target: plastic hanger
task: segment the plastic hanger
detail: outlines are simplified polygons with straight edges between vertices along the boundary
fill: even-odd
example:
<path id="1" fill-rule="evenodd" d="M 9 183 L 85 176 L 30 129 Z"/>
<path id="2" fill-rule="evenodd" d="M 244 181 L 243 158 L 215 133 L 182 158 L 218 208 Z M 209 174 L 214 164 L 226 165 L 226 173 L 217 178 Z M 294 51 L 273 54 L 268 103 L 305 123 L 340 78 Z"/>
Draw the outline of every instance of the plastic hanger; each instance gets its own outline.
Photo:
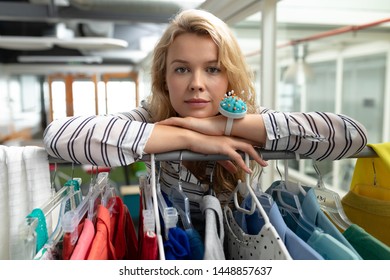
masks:
<path id="1" fill-rule="evenodd" d="M 40 230 L 43 230 L 50 234 L 42 247 L 38 248 L 37 245 L 37 240 L 43 236 L 38 236 L 43 233 L 37 230 L 37 226 L 42 227 L 38 223 L 38 219 L 35 217 L 27 216 L 26 221 L 26 226 L 24 229 L 27 234 L 25 237 L 24 250 L 25 259 L 33 259 L 37 252 L 44 247 L 48 247 L 56 244 L 62 237 L 61 225 L 60 221 L 62 213 L 78 206 L 74 203 L 78 203 L 81 201 L 82 197 L 80 189 L 81 182 L 81 178 L 74 178 L 73 180 L 68 180 L 60 190 L 54 194 L 54 196 L 41 207 L 39 209 L 43 212 L 45 220 L 48 220 L 56 209 L 60 206 L 56 227 L 53 232 L 46 228 Z"/>
<path id="2" fill-rule="evenodd" d="M 234 204 L 237 210 L 250 215 L 254 213 L 256 209 L 256 206 L 259 211 L 265 222 L 265 224 L 270 223 L 269 219 L 259 200 L 256 195 L 255 191 L 252 188 L 249 183 L 250 181 L 250 175 L 246 173 L 246 178 L 244 183 L 240 179 L 234 191 L 233 192 L 233 196 Z M 244 187 L 248 193 L 251 197 L 252 198 L 251 209 L 246 209 L 241 207 L 238 202 L 238 192 L 243 189 Z M 245 153 L 245 162 L 248 167 L 249 165 L 249 155 Z"/>
<path id="3" fill-rule="evenodd" d="M 69 194 L 74 194 L 80 190 L 81 178 L 75 178 L 75 179 L 67 181 L 64 185 L 59 191 L 54 194 L 54 196 L 43 205 L 39 208 L 33 210 L 26 218 L 24 223 L 19 227 L 19 231 L 24 244 L 23 249 L 24 247 L 24 259 L 32 259 L 35 255 L 41 248 L 40 245 L 37 245 L 37 241 L 48 243 L 49 237 L 47 234 L 53 234 L 49 228 L 47 228 L 47 223 L 51 218 L 51 214 L 53 213 Z M 44 221 L 39 222 L 39 218 L 35 214 L 34 210 L 39 210 L 44 217 Z M 79 195 L 77 199 L 72 199 L 72 201 L 81 201 L 81 195 Z M 66 201 L 69 209 L 69 205 L 73 205 L 75 208 L 74 204 L 70 204 L 70 201 Z M 43 222 L 45 224 L 40 224 Z"/>
<path id="4" fill-rule="evenodd" d="M 182 155 L 180 152 L 179 173 L 179 179 L 177 187 L 172 187 L 169 195 L 169 199 L 177 210 L 182 222 L 184 229 L 188 229 L 192 228 L 191 218 L 190 211 L 190 207 L 189 200 L 187 196 L 184 192 L 182 188 L 181 169 L 182 171 Z"/>
<path id="5" fill-rule="evenodd" d="M 251 177 L 252 177 L 251 183 L 253 188 L 256 195 L 260 201 L 262 203 L 263 207 L 270 208 L 274 202 L 272 196 L 269 194 L 264 192 L 261 187 L 260 180 L 261 177 L 264 171 L 264 167 L 263 169 L 259 164 L 255 164 L 252 169 L 253 172 Z M 266 205 L 265 206 L 263 202 L 261 201 L 266 201 Z"/>
<path id="6" fill-rule="evenodd" d="M 237 210 L 246 213 L 253 214 L 256 209 L 256 207 L 264 221 L 264 226 L 268 226 L 268 230 L 278 239 L 280 238 L 275 228 L 270 222 L 269 218 L 259 200 L 256 195 L 254 190 L 252 188 L 249 183 L 250 181 L 250 175 L 246 173 L 245 186 L 248 192 L 252 199 L 252 203 L 250 204 L 254 205 L 254 210 L 250 209 L 250 210 L 243 208 L 238 204 L 238 199 L 237 199 L 239 188 L 244 186 L 244 182 L 239 182 L 239 183 L 233 192 L 234 198 L 234 203 Z M 245 155 L 245 162 L 248 167 L 249 165 L 249 156 L 246 152 Z M 281 249 L 286 251 L 285 252 L 286 256 L 290 255 L 286 247 L 282 247 Z"/>
<path id="7" fill-rule="evenodd" d="M 146 175 L 141 175 L 139 178 L 139 186 L 142 193 L 143 207 L 142 211 L 143 221 L 143 231 L 146 232 L 155 232 L 156 223 L 154 213 L 153 207 L 152 194 L 151 185 L 147 183 L 147 179 Z"/>
<path id="8" fill-rule="evenodd" d="M 56 227 L 52 234 L 50 236 L 45 246 L 45 248 L 47 248 L 55 246 L 62 238 L 64 234 L 64 232 L 62 226 L 62 218 L 65 214 L 67 211 L 71 211 L 75 209 L 78 205 L 73 205 L 69 202 L 73 200 L 75 197 L 79 197 L 75 199 L 77 202 L 82 195 L 81 190 L 77 190 L 76 192 L 72 192 L 67 195 L 63 200 L 61 203 L 58 220 Z M 71 205 L 70 207 L 69 209 L 69 205 Z"/>
<path id="9" fill-rule="evenodd" d="M 160 260 L 165 260 L 165 256 L 164 247 L 163 241 L 161 233 L 160 218 L 159 219 L 158 201 L 156 189 L 156 180 L 155 155 L 151 153 L 151 178 L 153 206 L 153 212 L 155 219 L 156 230 L 157 240 L 159 250 L 159 254 Z"/>
<path id="10" fill-rule="evenodd" d="M 348 218 L 344 211 L 339 194 L 327 188 L 326 187 L 323 181 L 322 176 L 318 167 L 315 160 L 313 160 L 313 167 L 317 174 L 318 178 L 316 187 L 314 189 L 318 202 L 322 211 L 324 211 L 337 226 L 345 231 L 352 223 Z"/>
<path id="11" fill-rule="evenodd" d="M 102 172 L 98 174 L 96 183 L 94 185 L 92 182 L 88 193 L 83 200 L 77 207 L 75 210 L 72 210 L 65 213 L 62 220 L 62 227 L 64 231 L 71 233 L 71 244 L 75 244 L 78 239 L 78 226 L 81 221 L 86 215 L 89 220 L 94 221 L 96 210 L 96 206 L 99 202 L 98 198 L 103 194 L 108 180 L 108 172 Z"/>
<path id="12" fill-rule="evenodd" d="M 290 182 L 288 179 L 288 166 L 287 161 L 284 162 L 285 176 L 285 180 L 280 180 L 278 185 L 275 186 L 267 192 L 272 196 L 274 200 L 277 204 L 281 214 L 286 216 L 290 216 L 294 222 L 295 226 L 297 226 L 302 229 L 307 233 L 312 233 L 317 227 L 306 216 L 303 212 L 302 207 L 300 201 L 299 194 L 306 195 L 306 192 L 299 183 Z M 289 199 L 291 203 L 286 203 L 284 199 Z M 282 177 L 277 165 L 276 166 L 280 176 Z"/>
<path id="13" fill-rule="evenodd" d="M 161 169 L 161 165 L 159 163 L 158 174 L 156 181 L 156 191 L 158 203 L 159 212 L 163 218 L 165 231 L 165 239 L 168 240 L 168 233 L 170 228 L 173 228 L 177 226 L 178 218 L 178 210 L 174 207 L 169 207 L 166 202 L 164 197 L 161 191 L 160 180 Z"/>

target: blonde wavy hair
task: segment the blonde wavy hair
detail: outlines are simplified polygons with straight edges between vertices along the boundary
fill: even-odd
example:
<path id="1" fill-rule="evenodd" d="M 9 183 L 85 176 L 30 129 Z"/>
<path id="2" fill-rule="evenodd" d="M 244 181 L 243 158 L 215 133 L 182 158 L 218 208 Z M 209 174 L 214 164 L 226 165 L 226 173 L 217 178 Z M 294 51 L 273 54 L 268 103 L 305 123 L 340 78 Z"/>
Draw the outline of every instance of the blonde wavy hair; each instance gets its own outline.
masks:
<path id="1" fill-rule="evenodd" d="M 255 94 L 253 80 L 253 73 L 246 62 L 245 58 L 233 33 L 229 27 L 222 20 L 210 13 L 199 9 L 190 9 L 178 13 L 171 21 L 154 49 L 151 71 L 152 94 L 149 97 L 149 110 L 152 116 L 152 120 L 155 122 L 177 115 L 170 102 L 169 95 L 166 85 L 166 61 L 168 50 L 170 46 L 177 36 L 186 33 L 192 33 L 201 36 L 210 36 L 218 47 L 218 62 L 226 68 L 228 80 L 228 89 L 233 91 L 247 103 L 248 113 L 258 113 L 255 101 Z M 214 172 L 215 178 L 214 180 L 217 193 L 228 192 L 235 188 L 238 179 L 244 178 L 242 170 L 233 176 L 220 166 L 218 164 Z M 198 179 L 203 180 L 207 162 L 199 162 L 191 164 L 191 170 Z"/>

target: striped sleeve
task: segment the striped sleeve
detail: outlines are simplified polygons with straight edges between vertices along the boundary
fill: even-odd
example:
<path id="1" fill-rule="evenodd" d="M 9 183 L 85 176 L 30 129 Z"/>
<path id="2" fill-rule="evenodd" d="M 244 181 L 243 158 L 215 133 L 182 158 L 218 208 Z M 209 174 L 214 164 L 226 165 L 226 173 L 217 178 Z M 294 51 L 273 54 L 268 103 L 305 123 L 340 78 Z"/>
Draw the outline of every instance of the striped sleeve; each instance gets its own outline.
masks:
<path id="1" fill-rule="evenodd" d="M 127 165 L 141 158 L 144 152 L 144 147 L 154 127 L 149 121 L 149 116 L 144 108 L 138 108 L 130 112 L 112 115 L 98 116 L 86 116 L 70 117 L 53 121 L 45 130 L 43 140 L 45 148 L 50 156 L 79 164 L 89 164 L 101 166 L 120 166 Z"/>
<path id="2" fill-rule="evenodd" d="M 359 152 L 364 148 L 367 143 L 367 133 L 365 127 L 355 120 L 347 116 L 339 114 L 319 112 L 299 113 L 289 113 L 279 112 L 263 109 L 261 112 L 263 117 L 267 133 L 267 139 L 265 149 L 275 151 L 293 151 L 297 153 L 320 161 L 326 159 L 335 160 L 347 157 Z"/>

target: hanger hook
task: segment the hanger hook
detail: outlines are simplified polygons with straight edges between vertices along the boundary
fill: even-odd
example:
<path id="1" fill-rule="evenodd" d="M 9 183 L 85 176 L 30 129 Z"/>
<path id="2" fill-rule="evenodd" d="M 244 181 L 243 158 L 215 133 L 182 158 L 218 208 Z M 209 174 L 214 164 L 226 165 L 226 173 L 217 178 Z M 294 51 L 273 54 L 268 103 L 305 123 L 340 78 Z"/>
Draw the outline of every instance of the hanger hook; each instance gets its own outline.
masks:
<path id="1" fill-rule="evenodd" d="M 181 172 L 182 174 L 182 157 L 183 159 L 182 151 L 180 151 L 179 156 L 179 165 L 178 169 L 179 175 L 178 181 L 179 189 L 181 189 L 182 176 Z"/>
<path id="2" fill-rule="evenodd" d="M 158 161 L 157 170 L 158 168 L 157 172 L 158 170 L 156 181 L 157 183 L 160 182 L 161 170 L 161 161 Z"/>
<path id="3" fill-rule="evenodd" d="M 210 182 L 208 192 L 209 195 L 211 195 L 215 196 L 215 193 L 213 185 L 213 178 L 214 172 L 216 165 L 216 161 L 213 161 L 213 164 L 210 175 Z"/>
<path id="4" fill-rule="evenodd" d="M 74 168 L 74 162 L 72 162 L 72 167 L 71 178 L 73 181 L 74 177 L 74 170 L 75 166 Z"/>
<path id="5" fill-rule="evenodd" d="M 54 189 L 55 191 L 55 180 L 57 176 L 57 170 L 58 166 L 56 161 L 54 164 L 54 170 L 53 175 L 51 181 L 51 187 L 52 191 Z"/>
<path id="6" fill-rule="evenodd" d="M 279 161 L 277 159 L 276 162 L 275 166 L 279 175 L 281 180 L 283 180 L 283 177 L 280 170 L 278 165 Z"/>
<path id="7" fill-rule="evenodd" d="M 318 177 L 317 187 L 321 187 L 324 186 L 324 185 L 321 173 L 317 164 L 316 160 L 313 159 L 312 162 L 313 167 L 316 172 L 316 173 Z"/>

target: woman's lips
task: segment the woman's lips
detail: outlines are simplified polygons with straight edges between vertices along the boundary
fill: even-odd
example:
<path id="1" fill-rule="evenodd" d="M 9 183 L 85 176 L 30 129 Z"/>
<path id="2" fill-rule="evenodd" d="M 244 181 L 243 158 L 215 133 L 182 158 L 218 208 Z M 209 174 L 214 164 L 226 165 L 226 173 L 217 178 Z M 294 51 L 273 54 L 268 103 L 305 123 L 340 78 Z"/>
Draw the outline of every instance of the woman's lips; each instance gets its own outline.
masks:
<path id="1" fill-rule="evenodd" d="M 201 99 L 191 99 L 184 102 L 186 103 L 186 104 L 192 107 L 201 108 L 207 106 L 209 103 L 209 101 Z"/>

